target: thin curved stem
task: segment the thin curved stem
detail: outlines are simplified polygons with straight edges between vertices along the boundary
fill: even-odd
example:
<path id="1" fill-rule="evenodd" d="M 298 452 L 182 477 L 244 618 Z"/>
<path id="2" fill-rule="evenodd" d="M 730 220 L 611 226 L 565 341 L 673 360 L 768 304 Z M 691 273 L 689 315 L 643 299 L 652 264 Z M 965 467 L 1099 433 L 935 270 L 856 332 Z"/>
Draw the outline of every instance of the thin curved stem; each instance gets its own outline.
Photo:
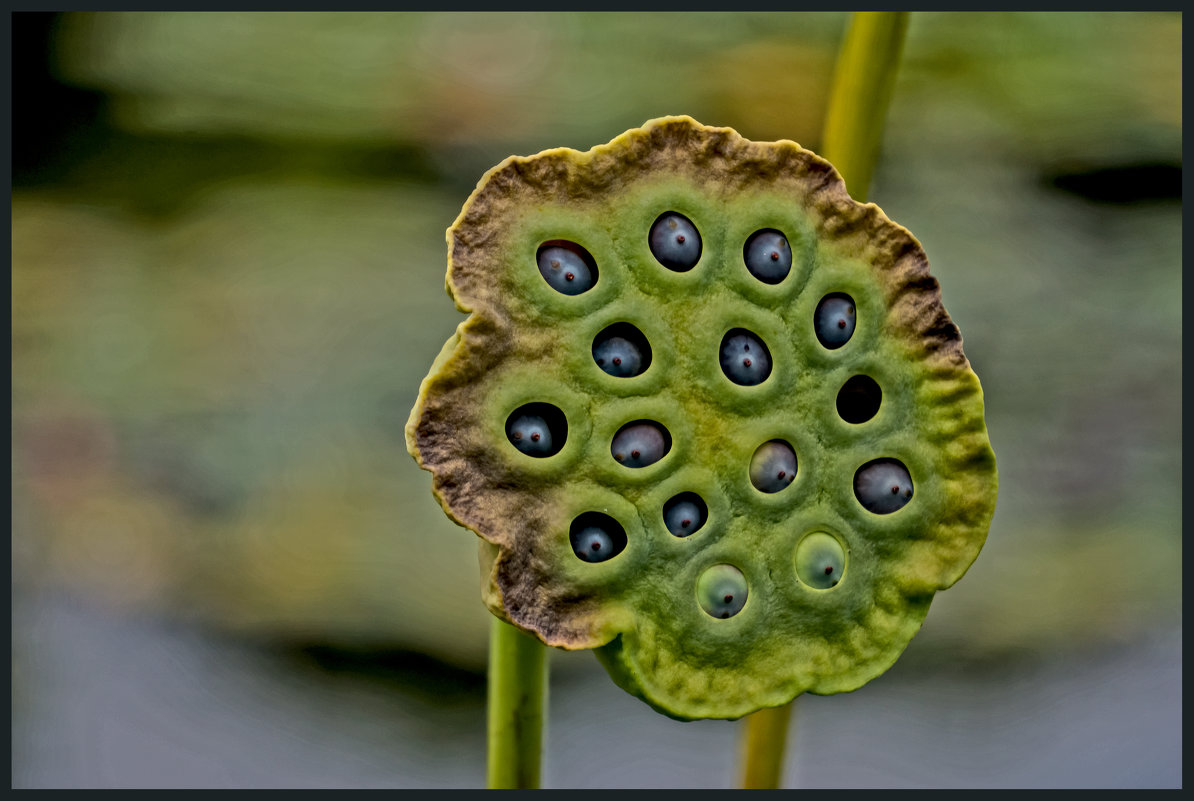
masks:
<path id="1" fill-rule="evenodd" d="M 487 741 L 488 745 L 487 786 L 491 789 L 534 789 L 539 787 L 545 710 L 547 702 L 547 649 L 538 639 L 495 617 L 491 623 L 488 677 Z"/>
<path id="2" fill-rule="evenodd" d="M 842 176 L 852 197 L 860 202 L 865 201 L 878 157 L 883 128 L 894 89 L 895 79 L 908 21 L 908 12 L 855 12 L 852 16 L 841 47 L 832 85 L 820 154 L 833 164 Z M 759 710 L 744 719 L 741 787 L 751 789 L 776 789 L 782 781 L 784 751 L 795 700 L 783 706 Z"/>
<path id="3" fill-rule="evenodd" d="M 861 202 L 865 200 L 878 156 L 884 124 L 891 99 L 908 21 L 908 12 L 857 12 L 852 15 L 840 52 L 832 84 L 820 154 L 832 163 L 841 174 L 852 197 Z"/>

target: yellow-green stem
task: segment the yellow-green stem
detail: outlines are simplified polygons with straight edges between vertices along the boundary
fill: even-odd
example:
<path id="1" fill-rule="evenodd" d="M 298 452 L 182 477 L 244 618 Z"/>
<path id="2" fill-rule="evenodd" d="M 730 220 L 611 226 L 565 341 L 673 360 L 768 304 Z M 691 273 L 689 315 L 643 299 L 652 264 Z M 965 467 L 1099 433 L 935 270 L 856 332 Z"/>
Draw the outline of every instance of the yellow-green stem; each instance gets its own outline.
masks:
<path id="1" fill-rule="evenodd" d="M 878 156 L 884 124 L 891 98 L 908 20 L 908 12 L 855 12 L 851 17 L 840 51 L 831 89 L 820 154 L 833 164 L 842 176 L 852 197 L 859 202 L 865 202 Z M 780 786 L 787 733 L 794 702 L 783 706 L 759 710 L 744 719 L 741 787 L 751 789 L 774 789 Z"/>
<path id="2" fill-rule="evenodd" d="M 742 760 L 741 787 L 745 789 L 775 789 L 781 786 L 786 738 L 794 702 L 777 707 L 762 709 L 748 716 L 744 723 L 744 736 L 742 740 Z"/>
<path id="3" fill-rule="evenodd" d="M 861 202 L 865 200 L 879 152 L 884 123 L 892 95 L 908 19 L 908 12 L 856 12 L 852 16 L 840 50 L 830 95 L 820 154 L 833 164 L 841 174 L 852 197 Z"/>
<path id="4" fill-rule="evenodd" d="M 488 757 L 487 784 L 490 789 L 533 789 L 539 787 L 545 709 L 547 701 L 547 651 L 540 641 L 495 617 L 491 623 L 488 677 Z"/>

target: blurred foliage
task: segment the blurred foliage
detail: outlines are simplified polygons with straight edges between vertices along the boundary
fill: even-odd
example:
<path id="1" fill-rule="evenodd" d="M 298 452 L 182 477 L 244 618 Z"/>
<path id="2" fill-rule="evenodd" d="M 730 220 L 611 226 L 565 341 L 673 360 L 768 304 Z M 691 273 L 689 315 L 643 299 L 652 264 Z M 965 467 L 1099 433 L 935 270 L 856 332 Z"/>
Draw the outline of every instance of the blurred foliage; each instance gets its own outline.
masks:
<path id="1" fill-rule="evenodd" d="M 402 428 L 426 368 L 461 318 L 443 292 L 445 232 L 480 173 L 508 155 L 564 145 L 586 149 L 654 116 L 681 112 L 757 139 L 790 138 L 815 148 L 843 14 L 456 14 L 100 13 L 62 16 L 52 38 L 54 87 L 95 101 L 93 120 L 75 115 L 56 149 L 18 163 L 12 213 L 14 591 L 57 585 L 135 609 L 154 609 L 259 636 L 322 643 L 400 645 L 472 666 L 484 664 L 487 616 L 479 600 L 475 537 L 446 520 L 404 447 Z M 922 637 L 957 651 L 1060 647 L 1131 634 L 1148 623 L 1180 620 L 1181 192 L 1145 176 L 1181 174 L 1181 14 L 914 14 L 872 198 L 923 241 L 984 390 L 1002 488 L 991 539 L 967 579 L 936 601 Z M 1131 192 L 1074 193 L 1113 166 Z"/>

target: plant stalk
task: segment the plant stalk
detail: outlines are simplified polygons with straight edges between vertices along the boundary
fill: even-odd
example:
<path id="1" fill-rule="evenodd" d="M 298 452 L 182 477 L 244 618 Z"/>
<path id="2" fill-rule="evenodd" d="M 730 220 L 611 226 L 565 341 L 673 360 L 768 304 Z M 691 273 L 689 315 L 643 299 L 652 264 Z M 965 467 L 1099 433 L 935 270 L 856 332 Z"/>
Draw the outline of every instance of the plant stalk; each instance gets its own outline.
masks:
<path id="1" fill-rule="evenodd" d="M 883 128 L 893 91 L 908 20 L 908 12 L 854 12 L 840 50 L 830 94 L 820 154 L 835 166 L 841 174 L 852 197 L 860 202 L 865 200 L 878 157 Z"/>
<path id="2" fill-rule="evenodd" d="M 547 649 L 538 639 L 495 617 L 491 623 L 488 677 L 488 716 L 487 739 L 488 745 L 487 786 L 491 789 L 535 789 L 539 787 L 545 710 L 547 702 Z"/>
<path id="3" fill-rule="evenodd" d="M 794 702 L 776 707 L 762 709 L 746 717 L 744 724 L 741 784 L 742 789 L 775 789 L 781 786 L 787 733 Z"/>
<path id="4" fill-rule="evenodd" d="M 895 84 L 895 79 L 908 21 L 908 12 L 854 12 L 851 17 L 839 54 L 830 94 L 820 154 L 835 166 L 843 178 L 852 197 L 859 202 L 865 202 L 879 153 L 883 129 Z M 760 710 L 744 718 L 741 787 L 748 789 L 774 789 L 780 787 L 785 747 L 794 701 L 782 706 Z"/>

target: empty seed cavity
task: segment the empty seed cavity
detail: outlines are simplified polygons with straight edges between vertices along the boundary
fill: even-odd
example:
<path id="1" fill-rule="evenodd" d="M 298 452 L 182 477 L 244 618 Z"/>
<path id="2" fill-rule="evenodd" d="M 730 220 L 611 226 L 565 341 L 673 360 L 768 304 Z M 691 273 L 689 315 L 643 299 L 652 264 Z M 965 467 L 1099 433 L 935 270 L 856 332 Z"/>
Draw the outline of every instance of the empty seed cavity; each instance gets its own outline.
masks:
<path id="1" fill-rule="evenodd" d="M 863 423 L 873 418 L 878 411 L 882 400 L 882 393 L 878 384 L 867 375 L 855 375 L 845 382 L 837 396 L 836 405 L 839 416 L 848 423 L 855 424 Z"/>
<path id="2" fill-rule="evenodd" d="M 846 566 L 846 554 L 838 540 L 825 532 L 814 532 L 803 538 L 797 547 L 795 555 L 795 567 L 798 579 L 804 584 L 819 590 L 831 589 L 842 580 Z"/>
<path id="3" fill-rule="evenodd" d="M 763 493 L 776 493 L 790 485 L 796 476 L 797 468 L 797 459 L 794 450 L 790 444 L 782 440 L 771 440 L 761 445 L 755 452 L 750 463 L 749 474 L 752 485 Z"/>
<path id="4" fill-rule="evenodd" d="M 593 341 L 592 354 L 596 365 L 608 374 L 617 377 L 633 377 L 644 373 L 651 363 L 651 349 L 648 341 L 639 329 L 628 323 L 617 323 L 602 330 Z"/>
<path id="5" fill-rule="evenodd" d="M 578 295 L 590 289 L 597 282 L 598 272 L 596 264 L 590 253 L 578 244 L 564 240 L 552 240 L 541 245 L 537 252 L 537 262 L 539 271 L 548 284 L 557 291 L 566 295 Z"/>
<path id="6" fill-rule="evenodd" d="M 698 579 L 696 588 L 699 605 L 711 617 L 722 619 L 730 618 L 740 612 L 747 600 L 748 590 L 746 579 L 739 569 L 729 564 L 719 564 L 710 567 L 704 571 Z"/>
<path id="7" fill-rule="evenodd" d="M 702 252 L 702 243 L 700 235 L 691 220 L 678 213 L 670 211 L 659 216 L 650 229 L 648 240 L 650 249 L 655 258 L 666 268 L 679 272 L 688 271 L 698 263 Z"/>
<path id="8" fill-rule="evenodd" d="M 743 257 L 747 268 L 754 277 L 766 284 L 778 284 L 789 274 L 792 264 L 792 253 L 786 236 L 780 231 L 773 229 L 762 229 L 751 235 L 744 245 Z"/>
<path id="9" fill-rule="evenodd" d="M 707 520 L 708 512 L 707 506 L 702 498 L 695 493 L 687 492 L 675 496 L 665 503 L 663 510 L 663 516 L 666 528 L 673 535 L 677 537 L 687 537 L 701 528 Z"/>
<path id="10" fill-rule="evenodd" d="M 600 512 L 585 512 L 574 519 L 570 527 L 570 543 L 575 555 L 583 561 L 593 563 L 606 561 L 619 554 L 626 548 L 627 538 L 624 528 L 613 518 Z"/>
<path id="11" fill-rule="evenodd" d="M 814 315 L 814 326 L 817 338 L 826 349 L 836 349 L 841 347 L 851 338 L 856 326 L 856 311 L 853 299 L 848 295 L 841 293 L 833 293 L 824 297 L 816 308 Z"/>
<path id="12" fill-rule="evenodd" d="M 771 372 L 771 355 L 764 343 L 754 334 L 744 329 L 731 329 L 725 335 L 720 346 L 719 358 L 722 369 L 727 378 L 734 383 L 743 386 L 753 386 L 761 383 L 768 378 Z"/>
<path id="13" fill-rule="evenodd" d="M 614 435 L 611 446 L 611 454 L 616 461 L 626 467 L 639 468 L 651 465 L 663 458 L 671 448 L 671 438 L 666 428 L 654 421 L 638 420 L 625 425 Z"/>
<path id="14" fill-rule="evenodd" d="M 913 496 L 913 484 L 907 468 L 898 460 L 886 458 L 871 461 L 859 468 L 854 477 L 854 491 L 858 500 L 865 509 L 876 514 L 889 514 L 897 511 L 905 506 Z"/>
<path id="15" fill-rule="evenodd" d="M 559 452 L 565 444 L 567 435 L 567 423 L 563 412 L 555 406 L 545 403 L 530 403 L 520 407 L 510 414 L 505 425 L 506 436 L 513 446 L 523 453 L 538 458 L 551 456 Z"/>

